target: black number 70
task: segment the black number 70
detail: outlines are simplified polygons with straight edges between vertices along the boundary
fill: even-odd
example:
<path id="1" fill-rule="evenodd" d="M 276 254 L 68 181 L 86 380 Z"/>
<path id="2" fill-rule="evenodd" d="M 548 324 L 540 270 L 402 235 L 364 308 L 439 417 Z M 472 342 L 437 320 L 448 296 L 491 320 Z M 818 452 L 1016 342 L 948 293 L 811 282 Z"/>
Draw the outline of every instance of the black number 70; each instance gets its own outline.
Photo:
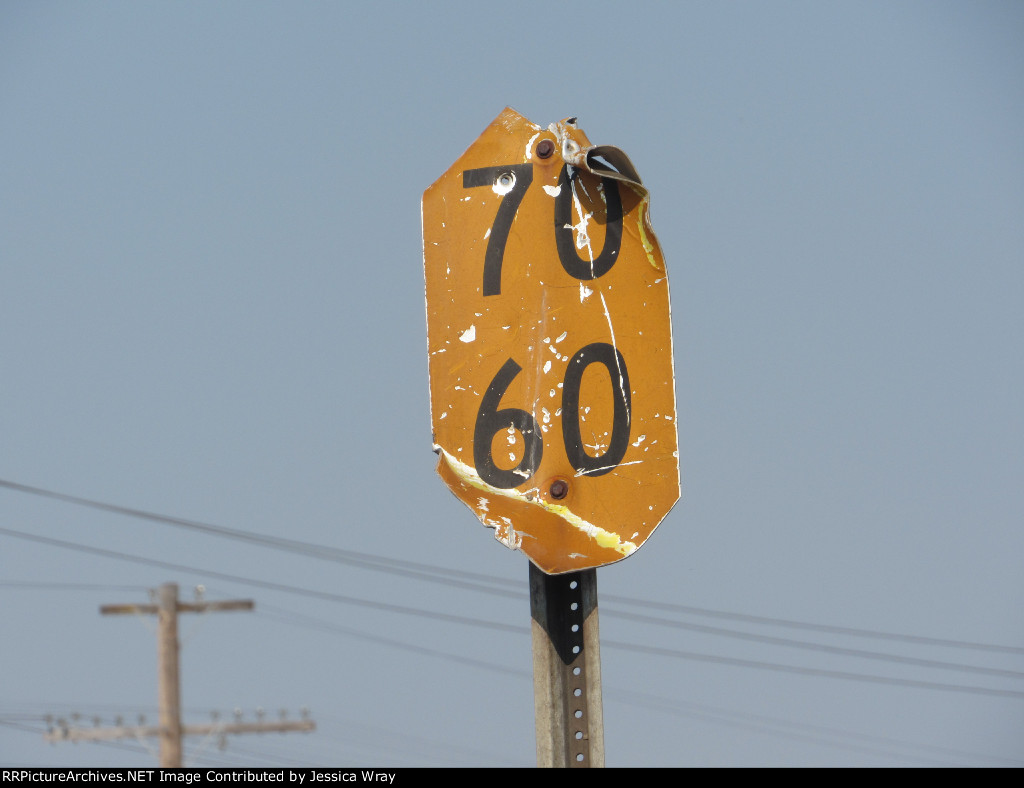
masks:
<path id="1" fill-rule="evenodd" d="M 575 245 L 571 220 L 571 179 L 567 165 L 562 167 L 558 183 L 559 190 L 555 199 L 553 220 L 557 252 L 564 270 L 571 276 L 579 280 L 591 280 L 602 276 L 610 270 L 617 260 L 621 248 L 623 220 L 621 198 L 617 181 L 602 177 L 602 186 L 607 204 L 607 231 L 603 249 L 596 259 L 584 260 L 579 257 Z M 502 197 L 488 238 L 483 271 L 483 296 L 489 296 L 501 294 L 501 272 L 505 248 L 512 224 L 525 193 L 533 179 L 533 164 L 517 164 L 470 169 L 463 172 L 463 188 L 490 186 L 498 191 Z"/>

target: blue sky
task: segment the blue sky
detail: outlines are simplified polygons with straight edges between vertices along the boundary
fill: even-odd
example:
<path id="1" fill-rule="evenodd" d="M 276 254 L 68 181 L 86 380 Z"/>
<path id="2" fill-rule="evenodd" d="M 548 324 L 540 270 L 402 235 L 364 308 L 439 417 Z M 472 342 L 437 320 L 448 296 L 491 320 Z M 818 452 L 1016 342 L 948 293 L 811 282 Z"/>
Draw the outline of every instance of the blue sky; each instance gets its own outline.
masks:
<path id="1" fill-rule="evenodd" d="M 133 509 L 371 555 L 372 568 L 301 555 L 2 486 L 0 659 L 9 678 L 0 694 L 0 763 L 7 765 L 152 765 L 142 745 L 44 744 L 45 716 L 156 717 L 155 642 L 144 621 L 99 616 L 99 604 L 141 601 L 160 583 L 205 584 L 209 598 L 254 598 L 257 611 L 182 620 L 185 722 L 207 722 L 210 711 L 311 708 L 316 734 L 233 738 L 224 752 L 189 741 L 193 763 L 253 765 L 532 765 L 534 750 L 526 558 L 502 547 L 436 477 L 430 439 L 419 198 L 506 105 L 543 125 L 574 114 L 592 141 L 625 149 L 644 178 L 671 282 L 683 498 L 637 555 L 598 572 L 608 766 L 1020 765 L 1024 760 L 1024 581 L 1024 418 L 1024 147 L 1024 11 L 1018 2 L 546 3 L 53 3 L 0 6 L 0 481 Z M 462 571 L 468 587 L 436 582 Z"/>

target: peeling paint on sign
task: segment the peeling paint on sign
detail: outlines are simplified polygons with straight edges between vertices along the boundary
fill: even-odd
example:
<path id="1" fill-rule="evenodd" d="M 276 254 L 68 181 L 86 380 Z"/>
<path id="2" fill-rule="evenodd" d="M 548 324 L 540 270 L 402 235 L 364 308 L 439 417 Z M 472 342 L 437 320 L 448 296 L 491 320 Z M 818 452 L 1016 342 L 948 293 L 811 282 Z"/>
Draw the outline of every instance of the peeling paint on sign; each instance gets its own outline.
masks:
<path id="1" fill-rule="evenodd" d="M 449 487 L 506 546 L 524 552 L 543 571 L 554 574 L 605 565 L 629 556 L 641 546 L 680 496 L 669 296 L 663 256 L 649 221 L 649 196 L 629 158 L 617 148 L 593 146 L 571 118 L 542 128 L 508 108 L 424 195 L 422 210 L 432 422 L 439 473 Z"/>

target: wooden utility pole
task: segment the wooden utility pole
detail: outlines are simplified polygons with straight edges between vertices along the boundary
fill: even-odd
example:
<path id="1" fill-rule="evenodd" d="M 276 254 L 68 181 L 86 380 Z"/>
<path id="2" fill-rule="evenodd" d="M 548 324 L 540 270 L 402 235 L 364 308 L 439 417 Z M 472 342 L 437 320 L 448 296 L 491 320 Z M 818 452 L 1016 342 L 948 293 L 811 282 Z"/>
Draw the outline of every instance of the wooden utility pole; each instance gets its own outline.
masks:
<path id="1" fill-rule="evenodd" d="M 159 726 L 72 728 L 62 725 L 45 735 L 47 741 L 68 740 L 72 741 L 159 737 L 159 766 L 167 768 L 180 768 L 183 764 L 182 735 L 201 735 L 237 733 L 307 731 L 315 729 L 313 720 L 245 723 L 182 726 L 181 718 L 178 623 L 178 615 L 183 612 L 199 613 L 225 611 L 253 610 L 253 600 L 233 600 L 210 602 L 201 600 L 191 603 L 178 601 L 178 585 L 168 582 L 157 590 L 156 604 L 103 605 L 100 609 L 102 615 L 144 614 L 157 616 Z"/>
<path id="2" fill-rule="evenodd" d="M 549 576 L 531 562 L 529 566 L 537 755 L 538 767 L 604 767 L 603 723 L 596 569 Z"/>
<path id="3" fill-rule="evenodd" d="M 180 679 L 179 662 L 180 646 L 178 636 L 178 587 L 174 584 L 165 584 L 159 588 L 158 603 L 158 694 L 160 737 L 160 767 L 181 767 L 183 762 L 180 699 Z M 101 610 L 101 614 L 112 614 L 108 611 Z M 249 609 L 253 606 L 250 600 Z"/>

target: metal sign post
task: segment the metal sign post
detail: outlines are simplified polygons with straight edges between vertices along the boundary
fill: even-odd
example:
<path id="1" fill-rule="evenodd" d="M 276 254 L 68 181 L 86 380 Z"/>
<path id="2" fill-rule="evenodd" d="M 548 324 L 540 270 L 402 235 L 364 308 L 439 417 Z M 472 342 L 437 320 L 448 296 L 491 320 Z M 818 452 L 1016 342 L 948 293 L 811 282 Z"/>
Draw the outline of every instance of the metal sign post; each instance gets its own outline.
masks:
<path id="1" fill-rule="evenodd" d="M 441 478 L 503 544 L 530 557 L 539 758 L 543 764 L 603 765 L 595 569 L 630 556 L 644 543 L 680 496 L 669 296 L 664 260 L 649 220 L 649 195 L 628 157 L 619 148 L 592 145 L 572 117 L 543 129 L 508 107 L 423 195 L 422 220 L 433 441 Z"/>
<path id="2" fill-rule="evenodd" d="M 604 750 L 596 569 L 559 575 L 547 575 L 531 564 L 529 573 L 531 605 L 535 711 L 538 767 L 604 767 Z"/>

